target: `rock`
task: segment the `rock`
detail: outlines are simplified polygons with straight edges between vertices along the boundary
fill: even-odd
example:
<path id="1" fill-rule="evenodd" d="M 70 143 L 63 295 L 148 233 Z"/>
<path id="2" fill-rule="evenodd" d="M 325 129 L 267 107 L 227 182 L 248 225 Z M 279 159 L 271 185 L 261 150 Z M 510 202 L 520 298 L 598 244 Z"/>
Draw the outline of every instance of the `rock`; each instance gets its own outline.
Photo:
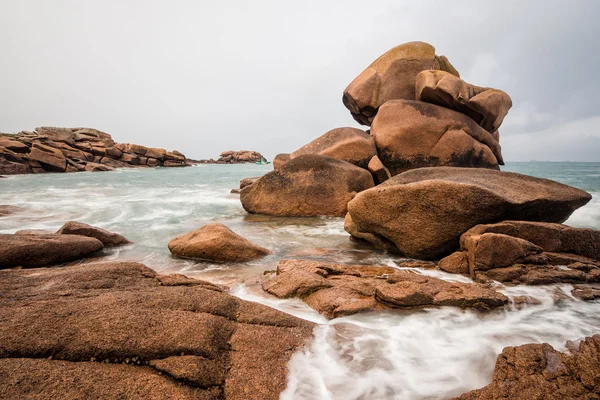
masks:
<path id="1" fill-rule="evenodd" d="M 111 262 L 48 269 L 3 271 L 0 286 L 0 381 L 2 397 L 15 399 L 28 398 L 35 393 L 44 398 L 77 399 L 83 398 L 216 399 L 238 400 L 251 399 L 277 399 L 287 383 L 287 364 L 292 354 L 301 348 L 312 335 L 313 324 L 259 304 L 241 300 L 226 293 L 216 285 L 201 281 L 169 279 L 140 264 L 119 262 Z"/>
<path id="2" fill-rule="evenodd" d="M 454 400 L 495 400 L 508 399 L 512 400 L 551 399 L 596 399 L 600 390 L 600 334 L 584 339 L 578 343 L 566 342 L 571 352 L 567 353 L 561 353 L 548 344 L 528 344 L 516 347 L 505 347 L 497 359 L 492 381 L 489 385 L 462 395 Z"/>
<path id="3" fill-rule="evenodd" d="M 59 172 L 64 172 L 66 168 L 66 159 L 60 150 L 51 147 L 43 144 L 35 143 L 32 147 L 30 152 L 28 156 L 29 160 L 36 161 L 43 165 L 45 169 L 52 171 Z"/>
<path id="4" fill-rule="evenodd" d="M 391 178 L 391 174 L 389 170 L 381 161 L 377 155 L 376 155 L 371 158 L 368 164 L 367 168 L 373 176 L 374 181 L 376 185 L 380 184 Z"/>
<path id="5" fill-rule="evenodd" d="M 219 223 L 211 223 L 191 232 L 177 237 L 170 241 L 168 247 L 172 254 L 179 257 L 221 262 L 239 262 L 246 261 L 262 257 L 271 253 L 269 250 L 254 244 L 235 233 L 225 226 Z"/>
<path id="6" fill-rule="evenodd" d="M 14 233 L 16 235 L 53 235 L 56 233 L 54 232 L 49 230 L 39 229 L 21 229 L 23 230 L 19 230 Z"/>
<path id="7" fill-rule="evenodd" d="M 297 260 L 281 260 L 278 266 L 276 276 L 266 280 L 263 284 L 264 290 L 280 298 L 299 297 L 314 309 L 331 319 L 364 311 L 387 309 L 408 309 L 432 306 L 449 306 L 487 310 L 505 305 L 508 301 L 507 297 L 483 285 L 475 283 L 452 283 L 443 280 L 385 266 L 354 266 Z"/>
<path id="8" fill-rule="evenodd" d="M 103 248 L 102 242 L 97 239 L 73 235 L 44 235 L 38 234 L 30 235 L 0 234 L 0 269 L 16 267 L 32 268 L 63 263 L 79 259 L 95 253 Z"/>
<path id="9" fill-rule="evenodd" d="M 0 159 L 0 175 L 9 175 L 26 174 L 32 172 L 31 168 L 28 165 L 15 162 L 8 161 L 6 160 Z"/>
<path id="10" fill-rule="evenodd" d="M 113 247 L 125 245 L 131 243 L 130 241 L 123 236 L 116 233 L 110 232 L 100 228 L 76 221 L 69 221 L 62 226 L 56 233 L 58 234 L 77 235 L 95 238 L 102 242 L 105 247 Z"/>
<path id="11" fill-rule="evenodd" d="M 125 152 L 121 154 L 120 161 L 121 161 L 128 164 L 135 165 L 139 165 L 140 163 L 140 157 L 134 154 Z"/>
<path id="12" fill-rule="evenodd" d="M 304 154 L 318 154 L 349 162 L 362 168 L 366 168 L 372 157 L 377 155 L 377 150 L 374 142 L 370 135 L 359 129 L 347 127 L 332 129 L 289 155 L 291 159 Z"/>
<path id="13" fill-rule="evenodd" d="M 360 75 L 355 78 L 345 90 L 343 96 L 343 102 L 356 121 L 364 125 L 371 125 L 379 107 L 389 100 L 400 99 L 415 100 L 415 83 L 418 73 L 425 70 L 440 69 L 459 75 L 458 73 L 445 57 L 435 56 L 435 47 L 423 42 L 409 42 L 395 47 L 382 55 L 364 70 Z"/>
<path id="14" fill-rule="evenodd" d="M 103 164 L 92 162 L 87 162 L 85 166 L 85 171 L 95 172 L 98 171 L 114 171 L 114 168 L 110 166 Z"/>
<path id="15" fill-rule="evenodd" d="M 573 211 L 589 202 L 591 196 L 584 191 L 552 181 L 513 173 L 482 169 L 439 167 L 412 170 L 396 176 L 374 188 L 360 193 L 348 204 L 348 210 L 358 232 L 369 233 L 393 243 L 401 253 L 409 257 L 421 259 L 434 259 L 445 256 L 459 247 L 459 239 L 462 234 L 476 225 L 511 220 L 551 222 L 564 222 Z"/>
<path id="16" fill-rule="evenodd" d="M 290 160 L 290 154 L 285 153 L 281 153 L 281 154 L 276 155 L 274 159 L 273 160 L 273 166 L 275 170 L 279 169 L 285 163 Z"/>
<path id="17" fill-rule="evenodd" d="M 561 224 L 521 221 L 505 221 L 497 224 L 478 225 L 463 234 L 460 240 L 460 251 L 456 252 L 440 261 L 439 267 L 448 272 L 460 273 L 481 281 L 490 279 L 508 283 L 540 284 L 561 283 L 589 283 L 600 282 L 600 231 L 588 229 L 574 228 Z"/>
<path id="18" fill-rule="evenodd" d="M 240 190 L 252 184 L 261 177 L 248 177 L 250 178 L 245 178 L 240 181 L 240 185 L 239 188 Z"/>
<path id="19" fill-rule="evenodd" d="M 25 208 L 17 206 L 7 205 L 0 205 L 0 217 L 2 217 L 14 214 L 21 212 L 25 210 Z"/>
<path id="20" fill-rule="evenodd" d="M 390 171 L 392 176 L 408 170 L 423 167 L 436 166 L 474 167 L 497 169 L 504 164 L 499 143 L 492 135 L 464 114 L 436 105 L 412 100 L 393 100 L 382 105 L 372 125 L 371 134 L 375 142 L 380 160 Z"/>
<path id="21" fill-rule="evenodd" d="M 26 144 L 17 140 L 15 140 L 10 137 L 4 136 L 0 136 L 0 148 L 4 148 L 15 153 L 29 153 L 29 146 Z"/>
<path id="22" fill-rule="evenodd" d="M 326 156 L 314 154 L 306 154 L 294 158 L 279 168 L 264 175 L 253 184 L 242 189 L 240 197 L 244 209 L 250 213 L 258 213 L 279 216 L 344 216 L 347 210 L 347 204 L 358 193 L 373 186 L 373 179 L 369 172 L 352 164 Z"/>
<path id="23" fill-rule="evenodd" d="M 435 104 L 455 110 L 469 116 L 484 129 L 491 133 L 496 132 L 502 123 L 512 105 L 512 99 L 502 90 L 481 87 L 469 84 L 453 74 L 443 71 L 428 70 L 420 72 L 416 79 L 416 100 Z"/>
<path id="24" fill-rule="evenodd" d="M 145 154 L 145 156 L 149 158 L 153 158 L 159 160 L 164 160 L 166 156 L 167 151 L 165 149 L 161 148 L 147 148 L 147 150 Z"/>
<path id="25" fill-rule="evenodd" d="M 190 165 L 185 162 L 186 161 L 177 161 L 171 160 L 167 160 L 161 165 L 164 167 L 186 167 Z"/>

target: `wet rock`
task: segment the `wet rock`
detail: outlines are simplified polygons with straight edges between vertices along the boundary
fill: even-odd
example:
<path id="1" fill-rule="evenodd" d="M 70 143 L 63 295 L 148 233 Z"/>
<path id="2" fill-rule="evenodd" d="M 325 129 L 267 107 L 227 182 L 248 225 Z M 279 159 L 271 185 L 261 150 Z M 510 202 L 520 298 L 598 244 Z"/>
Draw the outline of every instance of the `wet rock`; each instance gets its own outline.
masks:
<path id="1" fill-rule="evenodd" d="M 373 176 L 374 181 L 376 185 L 380 184 L 391 178 L 391 174 L 389 170 L 381 161 L 377 155 L 376 155 L 371 158 L 368 164 L 367 168 Z"/>
<path id="2" fill-rule="evenodd" d="M 92 238 L 73 235 L 61 235 L 57 234 L 49 235 L 36 234 L 30 235 L 0 234 L 0 269 L 5 268 L 19 267 L 30 268 L 58 264 L 83 258 L 100 250 L 104 247 L 99 240 Z"/>
<path id="3" fill-rule="evenodd" d="M 209 283 L 196 285 L 162 284 L 162 277 L 141 264 L 112 262 L 50 269 L 1 271 L 0 287 L 0 381 L 2 396 L 8 398 L 26 398 L 35 392 L 46 398 L 76 399 L 89 397 L 90 393 L 99 398 L 124 398 L 265 399 L 276 399 L 286 386 L 287 364 L 290 358 L 312 335 L 313 324 L 258 304 L 239 300 Z"/>
<path id="4" fill-rule="evenodd" d="M 408 42 L 395 47 L 385 53 L 372 63 L 359 75 L 355 78 L 345 90 L 343 96 L 343 102 L 356 121 L 364 125 L 371 125 L 380 106 L 390 100 L 398 99 L 415 100 L 415 85 L 417 74 L 423 70 L 439 69 L 447 71 L 458 76 L 459 74 L 445 57 L 439 57 L 435 55 L 435 48 L 429 44 L 422 42 Z"/>
<path id="5" fill-rule="evenodd" d="M 179 257 L 213 261 L 222 262 L 239 262 L 246 261 L 262 257 L 271 253 L 268 249 L 259 246 L 238 235 L 222 224 L 218 223 L 211 223 L 191 232 L 177 237 L 170 241 L 168 247 L 172 254 Z"/>
<path id="6" fill-rule="evenodd" d="M 342 216 L 346 214 L 348 202 L 358 193 L 373 186 L 373 179 L 369 172 L 352 164 L 326 156 L 314 154 L 305 154 L 297 157 L 284 164 L 277 170 L 272 171 L 263 176 L 253 184 L 242 189 L 240 197 L 243 207 L 248 212 L 279 216 Z"/>
<path id="7" fill-rule="evenodd" d="M 2 217 L 10 215 L 21 212 L 25 210 L 25 208 L 17 206 L 9 205 L 0 205 L 0 217 Z"/>
<path id="8" fill-rule="evenodd" d="M 131 242 L 122 235 L 83 223 L 75 221 L 69 221 L 62 226 L 56 233 L 58 234 L 77 235 L 89 237 L 97 239 L 103 243 L 104 247 L 113 247 L 125 245 L 131 243 Z"/>
<path id="9" fill-rule="evenodd" d="M 392 100 L 381 106 L 371 128 L 371 135 L 375 142 L 380 160 L 390 171 L 393 176 L 410 169 L 438 166 L 472 167 L 498 169 L 504 164 L 499 143 L 492 135 L 467 116 L 456 111 L 433 104 L 410 100 Z"/>
<path id="10" fill-rule="evenodd" d="M 587 203 L 592 198 L 589 194 L 581 190 L 548 180 L 513 173 L 482 169 L 441 167 L 411 170 L 396 176 L 374 188 L 359 193 L 348 205 L 348 210 L 357 232 L 369 233 L 393 243 L 402 254 L 416 259 L 434 259 L 445 256 L 459 247 L 459 239 L 462 234 L 476 225 L 517 219 L 527 221 L 564 222 L 573 211 Z"/>
<path id="11" fill-rule="evenodd" d="M 462 113 L 470 117 L 484 129 L 491 133 L 497 131 L 512 105 L 512 99 L 502 90 L 481 87 L 469 84 L 453 74 L 443 71 L 430 70 L 421 72 L 416 76 L 416 99 L 422 101 L 446 107 Z"/>
<path id="12" fill-rule="evenodd" d="M 85 166 L 85 171 L 93 172 L 100 171 L 114 171 L 114 168 L 110 166 L 104 164 L 91 162 L 87 162 Z"/>
<path id="13" fill-rule="evenodd" d="M 262 284 L 264 290 L 280 298 L 299 297 L 311 307 L 329 318 L 333 318 L 365 311 L 387 309 L 407 309 L 434 306 L 449 306 L 487 310 L 505 305 L 508 301 L 507 297 L 482 284 L 474 283 L 452 283 L 436 278 L 384 266 L 354 266 L 297 260 L 281 260 L 278 266 L 276 276 L 268 279 Z"/>
<path id="14" fill-rule="evenodd" d="M 275 170 L 279 169 L 285 163 L 290 160 L 290 154 L 285 153 L 281 153 L 281 154 L 276 155 L 274 159 L 273 160 L 273 166 Z"/>
<path id="15" fill-rule="evenodd" d="M 548 399 L 596 399 L 600 390 L 600 335 L 585 338 L 577 344 L 571 344 L 569 353 L 563 353 L 556 350 L 547 343 L 539 344 L 528 344 L 516 347 L 506 347 L 498 357 L 491 383 L 483 388 L 466 393 L 455 399 L 466 400 L 509 399 L 513 400 Z"/>
<path id="16" fill-rule="evenodd" d="M 290 154 L 291 159 L 304 154 L 319 154 L 345 161 L 365 169 L 372 157 L 377 155 L 377 150 L 374 142 L 370 135 L 359 129 L 347 127 L 332 129 L 311 142 Z"/>

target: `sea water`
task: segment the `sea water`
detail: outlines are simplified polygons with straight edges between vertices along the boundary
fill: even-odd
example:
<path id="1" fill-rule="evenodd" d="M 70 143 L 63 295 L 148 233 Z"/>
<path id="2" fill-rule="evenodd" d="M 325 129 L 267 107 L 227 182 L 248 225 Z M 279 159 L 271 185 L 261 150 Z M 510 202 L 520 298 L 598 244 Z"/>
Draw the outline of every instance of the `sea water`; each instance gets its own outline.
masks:
<path id="1" fill-rule="evenodd" d="M 92 261 L 121 260 L 141 262 L 162 273 L 181 273 L 198 278 L 229 285 L 233 294 L 244 299 L 258 302 L 318 323 L 313 341 L 290 360 L 288 386 L 281 399 L 341 399 L 345 400 L 406 399 L 445 399 L 490 383 L 496 357 L 505 346 L 546 342 L 563 351 L 566 340 L 575 340 L 600 332 L 600 302 L 582 302 L 569 296 L 571 285 L 555 285 L 532 287 L 501 287 L 501 291 L 510 296 L 530 295 L 540 300 L 540 304 L 485 313 L 452 308 L 364 313 L 328 321 L 297 299 L 280 300 L 264 293 L 258 283 L 263 271 L 275 269 L 280 259 L 312 259 L 341 263 L 395 265 L 401 258 L 350 242 L 341 218 L 282 218 L 248 215 L 241 206 L 238 195 L 230 194 L 242 178 L 261 175 L 271 170 L 271 165 L 200 165 L 189 168 L 126 169 L 110 172 L 30 175 L 0 178 L 0 205 L 14 205 L 24 208 L 21 212 L 0 219 L 0 233 L 12 233 L 20 229 L 44 229 L 54 231 L 67 221 L 77 220 L 122 234 L 135 243 L 122 248 L 106 250 Z M 221 222 L 248 239 L 274 251 L 270 256 L 247 263 L 218 264 L 173 258 L 167 248 L 168 242 L 176 236 L 193 230 L 209 222 Z M 600 163 L 530 163 L 508 163 L 503 170 L 548 178 L 584 189 L 594 196 L 590 203 L 573 214 L 566 224 L 600 229 Z M 468 279 L 445 273 L 426 271 L 443 279 Z"/>

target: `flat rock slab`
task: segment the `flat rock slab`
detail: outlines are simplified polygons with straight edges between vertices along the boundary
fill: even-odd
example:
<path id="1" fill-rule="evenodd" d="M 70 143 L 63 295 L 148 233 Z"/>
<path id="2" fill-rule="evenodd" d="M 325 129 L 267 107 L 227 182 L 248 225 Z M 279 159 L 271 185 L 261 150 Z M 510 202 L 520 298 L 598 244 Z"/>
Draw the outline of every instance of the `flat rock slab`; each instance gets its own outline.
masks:
<path id="1" fill-rule="evenodd" d="M 507 297 L 482 284 L 474 283 L 453 283 L 386 266 L 355 266 L 298 260 L 282 260 L 278 266 L 276 276 L 266 280 L 263 284 L 264 290 L 280 298 L 299 297 L 311 307 L 330 319 L 365 311 L 389 309 L 409 309 L 436 306 L 451 306 L 487 310 L 505 305 L 508 301 Z"/>
<path id="2" fill-rule="evenodd" d="M 178 275 L 162 276 L 141 264 L 112 262 L 51 269 L 12 270 L 0 271 L 0 398 L 76 399 L 83 398 L 125 398 L 277 399 L 286 384 L 287 363 L 293 352 L 312 337 L 313 324 L 258 304 L 240 300 L 224 292 L 220 286 Z"/>

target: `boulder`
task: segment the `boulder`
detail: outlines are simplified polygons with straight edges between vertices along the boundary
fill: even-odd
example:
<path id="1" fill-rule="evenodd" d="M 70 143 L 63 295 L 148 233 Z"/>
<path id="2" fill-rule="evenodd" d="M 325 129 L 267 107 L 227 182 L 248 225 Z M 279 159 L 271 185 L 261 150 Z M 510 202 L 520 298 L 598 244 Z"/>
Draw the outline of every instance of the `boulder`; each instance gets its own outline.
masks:
<path id="1" fill-rule="evenodd" d="M 429 44 L 422 42 L 409 42 L 395 47 L 382 55 L 365 69 L 362 73 L 355 78 L 345 90 L 343 96 L 343 102 L 356 121 L 364 125 L 371 125 L 379 107 L 389 100 L 400 99 L 415 100 L 415 83 L 417 75 L 423 70 L 440 69 L 458 75 L 458 73 L 445 57 L 439 57 L 435 55 L 435 48 Z"/>
<path id="2" fill-rule="evenodd" d="M 600 335 L 596 335 L 577 342 L 567 342 L 567 347 L 570 351 L 566 353 L 557 351 L 547 343 L 539 344 L 527 344 L 515 347 L 506 347 L 498 357 L 492 379 L 492 383 L 482 388 L 464 394 L 453 400 L 526 400 L 537 399 L 541 400 L 560 399 L 596 399 L 600 390 Z"/>
<path id="3" fill-rule="evenodd" d="M 475 167 L 497 169 L 504 164 L 499 143 L 491 134 L 466 115 L 438 105 L 410 100 L 394 100 L 386 103 L 381 107 L 372 125 L 371 134 L 375 142 L 380 160 L 390 171 L 392 176 L 410 169 L 433 166 Z"/>
<path id="4" fill-rule="evenodd" d="M 435 104 L 455 110 L 468 116 L 490 133 L 497 131 L 512 105 L 511 97 L 501 90 L 476 86 L 467 83 L 453 74 L 443 71 L 428 70 L 420 72 L 416 79 L 416 100 Z"/>
<path id="5" fill-rule="evenodd" d="M 196 230 L 172 239 L 169 243 L 168 247 L 172 254 L 179 257 L 220 262 L 241 262 L 263 257 L 271 253 L 268 249 L 259 246 L 238 235 L 222 224 L 218 223 L 211 223 Z"/>
<path id="6" fill-rule="evenodd" d="M 69 221 L 62 226 L 56 233 L 58 234 L 77 235 L 95 238 L 102 242 L 105 247 L 113 247 L 125 245 L 131 243 L 130 241 L 123 236 L 116 233 L 110 232 L 103 229 L 79 222 L 73 221 Z"/>
<path id="7" fill-rule="evenodd" d="M 85 171 L 95 172 L 100 171 L 114 171 L 114 168 L 108 165 L 100 163 L 93 162 L 89 162 L 84 166 Z"/>
<path id="8" fill-rule="evenodd" d="M 285 153 L 281 153 L 281 154 L 276 155 L 274 159 L 273 160 L 273 166 L 275 170 L 279 169 L 285 163 L 291 159 L 290 154 Z"/>
<path id="9" fill-rule="evenodd" d="M 314 154 L 305 154 L 297 157 L 289 161 L 276 170 L 270 172 L 260 178 L 253 184 L 242 189 L 240 197 L 243 207 L 248 212 L 279 216 L 344 216 L 347 210 L 347 204 L 358 193 L 373 186 L 373 178 L 369 172 L 352 164 L 326 156 Z"/>
<path id="10" fill-rule="evenodd" d="M 252 184 L 261 177 L 248 177 L 250 178 L 245 178 L 240 181 L 239 189 L 242 189 Z"/>
<path id="11" fill-rule="evenodd" d="M 13 152 L 18 153 L 29 153 L 29 146 L 24 143 L 7 136 L 0 136 L 0 148 L 4 148 Z"/>
<path id="12" fill-rule="evenodd" d="M 332 129 L 311 142 L 290 154 L 290 159 L 305 154 L 319 154 L 345 161 L 365 169 L 372 157 L 377 155 L 377 150 L 374 142 L 370 135 L 359 129 L 347 127 Z"/>
<path id="13" fill-rule="evenodd" d="M 162 148 L 148 148 L 145 154 L 145 156 L 149 158 L 153 158 L 159 160 L 164 160 L 166 156 L 166 150 Z"/>
<path id="14" fill-rule="evenodd" d="M 376 187 L 360 193 L 348 204 L 348 211 L 358 232 L 369 233 L 394 244 L 401 253 L 407 256 L 420 259 L 435 259 L 444 256 L 459 248 L 459 239 L 462 234 L 476 225 L 494 223 L 507 220 L 515 220 L 563 223 L 573 211 L 589 202 L 592 196 L 581 190 L 549 180 L 514 173 L 475 168 L 438 167 L 412 170 L 393 177 Z"/>
<path id="15" fill-rule="evenodd" d="M 408 309 L 426 307 L 449 306 L 487 310 L 505 305 L 508 301 L 507 297 L 482 284 L 474 283 L 452 283 L 436 278 L 425 276 L 408 271 L 385 266 L 363 266 L 332 264 L 315 261 L 291 260 L 281 260 L 278 266 L 276 276 L 267 279 L 263 284 L 264 290 L 280 298 L 299 297 L 312 308 L 331 319 L 364 311 L 388 309 Z"/>
<path id="16" fill-rule="evenodd" d="M 26 174 L 32 172 L 30 166 L 27 164 L 23 164 L 18 162 L 14 162 L 0 159 L 0 175 L 9 175 Z"/>
<path id="17" fill-rule="evenodd" d="M 94 238 L 71 235 L 64 235 L 54 234 L 50 235 L 38 234 L 32 234 L 28 235 L 22 234 L 17 235 L 13 234 L 0 234 L 0 269 L 16 267 L 31 268 L 58 264 L 83 258 L 100 250 L 104 247 L 101 241 Z"/>
<path id="18" fill-rule="evenodd" d="M 241 300 L 228 294 L 219 286 L 178 275 L 163 276 L 138 263 L 110 262 L 46 269 L 3 271 L 0 283 L 0 388 L 2 398 L 19 399 L 34 397 L 53 399 L 103 398 L 110 399 L 221 399 L 234 400 L 257 399 L 277 399 L 286 386 L 288 360 L 312 336 L 313 324 L 259 304 Z"/>
<path id="19" fill-rule="evenodd" d="M 66 159 L 60 150 L 40 143 L 34 143 L 28 156 L 29 160 L 39 162 L 47 170 L 55 172 L 64 172 L 66 168 Z"/>
<path id="20" fill-rule="evenodd" d="M 377 155 L 372 157 L 367 166 L 367 168 L 373 176 L 374 181 L 376 185 L 380 184 L 391 178 L 391 174 L 389 170 L 381 161 Z"/>

